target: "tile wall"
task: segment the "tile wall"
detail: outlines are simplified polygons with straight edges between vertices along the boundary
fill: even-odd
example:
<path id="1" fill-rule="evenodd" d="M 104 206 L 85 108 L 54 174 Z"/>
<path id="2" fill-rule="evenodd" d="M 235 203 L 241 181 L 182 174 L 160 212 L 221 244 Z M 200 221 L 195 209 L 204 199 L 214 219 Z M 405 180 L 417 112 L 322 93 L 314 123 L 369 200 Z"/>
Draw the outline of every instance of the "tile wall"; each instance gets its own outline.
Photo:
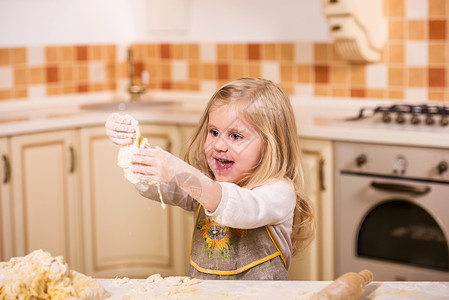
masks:
<path id="1" fill-rule="evenodd" d="M 449 0 L 384 0 L 385 13 L 388 23 L 388 39 L 380 63 L 363 65 L 350 64 L 340 58 L 332 43 L 298 43 L 294 42 L 274 43 L 157 43 L 133 44 L 135 74 L 139 75 L 143 70 L 149 71 L 150 77 L 149 89 L 197 91 L 212 92 L 220 85 L 233 79 L 245 76 L 266 77 L 276 82 L 292 95 L 394 99 L 412 101 L 449 101 Z M 22 99 L 123 89 L 127 82 L 126 45 L 46 45 L 39 47 L 0 48 L 0 100 Z"/>

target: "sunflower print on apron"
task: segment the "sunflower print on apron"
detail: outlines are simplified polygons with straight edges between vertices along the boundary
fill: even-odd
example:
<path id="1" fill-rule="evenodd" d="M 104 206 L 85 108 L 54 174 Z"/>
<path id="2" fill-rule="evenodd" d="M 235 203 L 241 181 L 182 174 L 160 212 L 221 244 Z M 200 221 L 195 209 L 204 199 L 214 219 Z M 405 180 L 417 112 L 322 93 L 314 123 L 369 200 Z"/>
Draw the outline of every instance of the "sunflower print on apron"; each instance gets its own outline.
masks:
<path id="1" fill-rule="evenodd" d="M 253 229 L 237 229 L 221 225 L 216 222 L 205 214 L 204 210 L 200 204 L 196 213 L 195 226 L 193 233 L 190 257 L 189 276 L 201 279 L 241 279 L 256 280 L 260 279 L 271 280 L 289 280 L 286 268 L 285 260 L 270 232 L 268 226 L 265 226 Z"/>

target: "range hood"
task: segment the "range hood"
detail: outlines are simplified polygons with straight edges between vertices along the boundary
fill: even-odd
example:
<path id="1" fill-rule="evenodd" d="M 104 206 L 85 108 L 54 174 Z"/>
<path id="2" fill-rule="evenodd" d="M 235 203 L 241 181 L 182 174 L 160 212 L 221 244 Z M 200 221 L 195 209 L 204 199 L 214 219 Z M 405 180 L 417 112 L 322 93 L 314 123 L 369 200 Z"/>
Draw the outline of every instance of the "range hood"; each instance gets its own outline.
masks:
<path id="1" fill-rule="evenodd" d="M 351 62 L 358 63 L 368 63 L 380 61 L 383 46 L 386 40 L 386 22 L 383 15 L 383 1 L 377 0 L 323 0 L 323 11 L 329 24 L 330 37 L 334 39 L 337 50 L 342 58 Z"/>

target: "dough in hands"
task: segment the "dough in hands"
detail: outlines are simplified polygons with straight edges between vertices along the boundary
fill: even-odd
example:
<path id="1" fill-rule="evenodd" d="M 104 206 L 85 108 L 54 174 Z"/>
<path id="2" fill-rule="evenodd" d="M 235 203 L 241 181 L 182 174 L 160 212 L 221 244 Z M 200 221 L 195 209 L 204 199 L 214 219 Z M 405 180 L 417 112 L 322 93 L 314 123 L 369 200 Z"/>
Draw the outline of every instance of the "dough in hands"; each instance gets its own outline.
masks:
<path id="1" fill-rule="evenodd" d="M 118 157 L 117 165 L 123 169 L 124 173 L 124 177 L 133 184 L 139 183 L 140 181 L 138 177 L 131 170 L 132 161 L 132 157 L 138 148 L 149 148 L 150 145 L 147 139 L 142 137 L 138 123 L 133 117 L 127 114 L 126 117 L 131 120 L 132 125 L 134 125 L 136 132 L 136 136 L 132 143 L 127 145 L 121 146 Z M 158 192 L 162 207 L 165 208 L 160 188 L 160 182 L 155 181 L 147 184 L 154 184 L 157 186 Z"/>
<path id="2" fill-rule="evenodd" d="M 138 125 L 138 121 L 129 115 L 125 115 L 130 119 L 136 130 L 136 137 L 133 141 L 133 143 L 121 147 L 118 155 L 118 159 L 117 164 L 123 169 L 125 178 L 129 181 L 134 184 L 138 183 L 139 181 L 138 177 L 130 170 L 132 158 L 133 155 L 138 148 L 142 148 L 151 147 L 146 138 L 141 137 L 140 129 Z"/>

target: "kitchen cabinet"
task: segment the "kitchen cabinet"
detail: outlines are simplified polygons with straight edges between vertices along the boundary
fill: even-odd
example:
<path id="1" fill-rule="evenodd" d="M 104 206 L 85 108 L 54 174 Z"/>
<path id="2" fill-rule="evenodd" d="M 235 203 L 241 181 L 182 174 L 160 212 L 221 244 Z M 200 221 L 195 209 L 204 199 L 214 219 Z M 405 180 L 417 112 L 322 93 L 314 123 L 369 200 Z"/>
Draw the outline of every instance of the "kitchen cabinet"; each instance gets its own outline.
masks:
<path id="1" fill-rule="evenodd" d="M 195 125 L 183 125 L 180 127 L 181 141 L 181 147 L 179 153 L 179 157 L 183 159 L 185 154 L 186 154 L 187 148 L 188 145 L 190 140 L 193 136 L 195 132 L 195 130 L 197 126 Z"/>
<path id="2" fill-rule="evenodd" d="M 8 145 L 9 145 L 7 138 L 0 138 L 0 181 L 1 179 L 0 186 L 0 262 L 11 256 L 12 252 L 12 242 L 10 216 L 11 216 L 10 211 L 10 167 L 9 169 L 10 161 L 10 153 Z"/>
<path id="3" fill-rule="evenodd" d="M 302 149 L 302 160 L 305 182 L 305 191 L 315 208 L 316 221 L 317 226 L 316 237 L 307 250 L 297 258 L 293 259 L 289 273 L 292 280 L 334 280 L 333 229 L 333 146 L 332 142 L 326 140 L 304 139 L 300 138 L 300 142 Z"/>
<path id="4" fill-rule="evenodd" d="M 125 276 L 137 278 L 145 278 L 154 273 L 159 273 L 165 276 L 170 275 L 182 275 L 187 274 L 188 266 L 185 255 L 186 251 L 185 247 L 190 241 L 191 231 L 187 236 L 184 231 L 185 214 L 181 208 L 168 206 L 163 210 L 160 203 L 141 196 L 135 189 L 131 183 L 124 178 L 123 170 L 116 165 L 119 147 L 110 142 L 105 133 L 104 126 L 80 129 L 81 167 L 83 215 L 83 230 L 84 272 L 91 276 L 101 278 L 120 276 Z M 142 136 L 146 137 L 152 146 L 158 146 L 178 156 L 181 148 L 181 137 L 179 127 L 167 125 L 161 126 L 140 124 Z"/>
<path id="5" fill-rule="evenodd" d="M 2 149 L 9 144 L 10 174 L 10 182 L 5 195 L 2 187 L 2 214 L 6 217 L 2 224 L 7 247 L 3 259 L 8 259 L 12 256 L 23 256 L 36 249 L 42 249 L 49 252 L 54 256 L 62 255 L 73 268 L 77 269 L 80 265 L 79 241 L 77 237 L 77 229 L 80 225 L 78 194 L 79 187 L 78 182 L 76 158 L 75 158 L 77 139 L 75 130 L 63 130 L 50 132 L 21 135 L 9 137 L 9 143 L 2 142 Z"/>
<path id="6" fill-rule="evenodd" d="M 186 275 L 188 272 L 188 267 L 190 263 L 190 258 L 191 242 L 193 234 L 195 224 L 194 212 L 184 211 L 183 218 L 183 233 L 185 237 L 184 244 L 184 259 L 187 263 Z M 180 127 L 181 137 L 181 144 L 182 146 L 180 150 L 180 158 L 184 159 L 184 156 L 186 152 L 189 141 L 195 132 L 196 126 L 190 125 L 184 125 Z"/>
<path id="7" fill-rule="evenodd" d="M 156 272 L 165 275 L 186 275 L 188 271 L 188 257 L 193 226 L 192 215 L 176 207 L 161 208 L 160 203 L 142 197 L 124 177 L 122 169 L 116 165 L 119 146 L 112 144 L 105 134 L 104 126 L 11 136 L 0 139 L 1 163 L 0 204 L 0 259 L 7 260 L 14 256 L 23 256 L 36 249 L 48 250 L 53 256 L 62 255 L 72 268 L 95 277 L 106 277 L 125 276 L 142 279 Z M 140 130 L 153 146 L 159 146 L 179 156 L 187 140 L 178 125 L 153 125 L 143 124 Z M 4 183 L 6 170 L 10 170 L 10 178 Z"/>

